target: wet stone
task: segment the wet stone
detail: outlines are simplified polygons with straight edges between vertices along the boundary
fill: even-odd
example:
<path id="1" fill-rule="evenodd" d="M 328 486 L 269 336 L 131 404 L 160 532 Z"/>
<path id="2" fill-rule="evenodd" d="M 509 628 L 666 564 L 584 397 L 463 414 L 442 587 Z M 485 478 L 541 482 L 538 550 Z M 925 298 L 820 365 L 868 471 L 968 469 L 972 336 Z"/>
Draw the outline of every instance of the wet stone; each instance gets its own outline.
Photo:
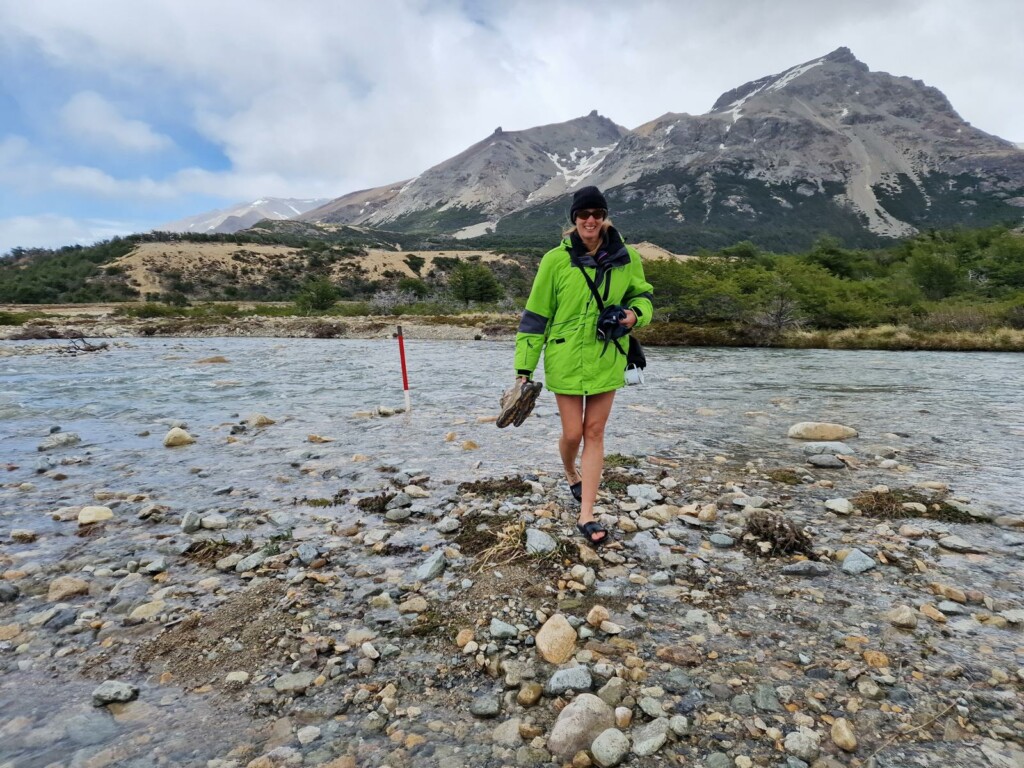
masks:
<path id="1" fill-rule="evenodd" d="M 490 624 L 489 629 L 492 638 L 499 639 L 515 639 L 518 635 L 518 629 L 514 626 L 493 617 Z"/>
<path id="2" fill-rule="evenodd" d="M 839 469 L 843 469 L 847 466 L 843 461 L 831 454 L 816 454 L 808 457 L 807 463 L 818 468 Z"/>
<path id="3" fill-rule="evenodd" d="M 0 603 L 11 603 L 18 599 L 20 592 L 19 588 L 15 585 L 8 582 L 0 582 Z"/>
<path id="4" fill-rule="evenodd" d="M 139 690 L 137 686 L 127 683 L 112 680 L 108 680 L 93 690 L 92 695 L 93 704 L 98 707 L 117 702 L 121 703 L 130 701 L 134 699 L 138 696 Z"/>
<path id="5" fill-rule="evenodd" d="M 858 575 L 863 573 L 876 567 L 876 561 L 857 548 L 851 550 L 844 559 L 842 563 L 842 570 L 846 573 L 854 575 Z"/>
<path id="6" fill-rule="evenodd" d="M 815 577 L 827 575 L 829 571 L 828 566 L 822 563 L 808 560 L 785 565 L 779 570 L 783 575 L 796 576 Z"/>
<path id="7" fill-rule="evenodd" d="M 762 684 L 757 687 L 753 697 L 753 701 L 758 710 L 766 712 L 782 712 L 783 710 L 775 691 L 770 685 Z"/>
<path id="8" fill-rule="evenodd" d="M 667 742 L 669 727 L 667 718 L 660 718 L 633 730 L 633 745 L 632 750 L 637 756 L 644 757 L 655 754 Z"/>
<path id="9" fill-rule="evenodd" d="M 579 691 L 589 691 L 593 684 L 592 674 L 587 666 L 579 666 L 556 671 L 545 686 L 545 693 L 552 696 L 560 695 L 568 690 Z"/>
<path id="10" fill-rule="evenodd" d="M 447 562 L 444 553 L 439 550 L 434 553 L 414 571 L 414 580 L 426 582 L 438 577 L 444 571 Z"/>
<path id="11" fill-rule="evenodd" d="M 482 718 L 489 718 L 496 717 L 500 712 L 501 700 L 499 695 L 495 693 L 480 695 L 473 699 L 470 705 L 470 711 L 474 716 Z"/>

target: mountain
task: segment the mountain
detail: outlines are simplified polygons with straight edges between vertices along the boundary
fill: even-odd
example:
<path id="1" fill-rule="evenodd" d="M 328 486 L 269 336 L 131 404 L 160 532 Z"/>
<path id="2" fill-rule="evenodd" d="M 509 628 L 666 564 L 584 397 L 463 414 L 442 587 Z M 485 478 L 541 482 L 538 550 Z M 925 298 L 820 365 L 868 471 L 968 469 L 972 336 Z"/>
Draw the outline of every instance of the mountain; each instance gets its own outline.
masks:
<path id="1" fill-rule="evenodd" d="M 1020 222 L 1024 213 L 1024 150 L 965 123 L 940 91 L 917 80 L 872 71 L 845 47 L 830 54 L 740 86 L 722 95 L 704 115 L 670 113 L 629 131 L 596 113 L 564 123 L 517 131 L 496 130 L 491 136 L 409 181 L 347 195 L 299 217 L 307 222 L 355 224 L 466 237 L 490 233 L 512 236 L 556 233 L 565 223 L 568 191 L 594 183 L 606 192 L 616 222 L 634 239 L 644 238 L 674 249 L 722 246 L 747 238 L 774 249 L 804 247 L 822 234 L 836 235 L 849 244 L 873 245 L 929 227 Z"/>
<path id="2" fill-rule="evenodd" d="M 219 233 L 228 234 L 249 228 L 264 219 L 279 220 L 291 219 L 325 203 L 324 199 L 296 199 L 267 198 L 248 203 L 241 203 L 233 207 L 200 214 L 160 226 L 155 231 L 213 234 Z"/>
<path id="3" fill-rule="evenodd" d="M 588 176 L 629 132 L 594 111 L 587 116 L 565 122 L 518 131 L 504 131 L 499 127 L 490 136 L 411 180 L 394 185 L 352 193 L 305 214 L 299 219 L 321 223 L 355 223 L 404 231 L 426 230 L 452 232 L 465 235 L 482 234 L 508 213 L 529 207 L 536 201 L 562 197 Z"/>

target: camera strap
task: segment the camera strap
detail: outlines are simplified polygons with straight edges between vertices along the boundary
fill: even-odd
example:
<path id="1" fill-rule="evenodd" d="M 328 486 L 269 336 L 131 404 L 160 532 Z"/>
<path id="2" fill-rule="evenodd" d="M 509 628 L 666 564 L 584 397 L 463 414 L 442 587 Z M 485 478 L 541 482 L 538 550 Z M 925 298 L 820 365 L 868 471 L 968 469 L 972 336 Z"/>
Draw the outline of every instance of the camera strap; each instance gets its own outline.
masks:
<path id="1" fill-rule="evenodd" d="M 595 282 L 588 274 L 585 267 L 581 264 L 577 263 L 578 267 L 582 273 L 593 296 L 597 304 L 599 312 L 599 316 L 605 311 L 606 305 L 602 299 L 598 288 Z M 604 347 L 601 354 L 602 356 L 607 349 L 609 342 L 614 344 L 617 350 L 624 355 L 627 354 L 619 343 L 618 339 L 612 339 L 604 338 Z M 610 271 L 606 271 L 604 276 L 604 280 L 607 288 L 611 277 Z"/>

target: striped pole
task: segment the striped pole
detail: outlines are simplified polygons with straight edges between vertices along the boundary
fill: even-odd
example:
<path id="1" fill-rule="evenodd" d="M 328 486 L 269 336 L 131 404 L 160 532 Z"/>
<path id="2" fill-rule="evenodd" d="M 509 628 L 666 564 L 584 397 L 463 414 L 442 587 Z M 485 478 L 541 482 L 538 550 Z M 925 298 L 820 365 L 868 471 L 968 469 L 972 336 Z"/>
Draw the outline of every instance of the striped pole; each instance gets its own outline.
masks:
<path id="1" fill-rule="evenodd" d="M 406 361 L 404 347 L 404 341 L 401 326 L 397 326 L 397 334 L 401 364 L 406 413 L 411 413 L 411 404 Z"/>

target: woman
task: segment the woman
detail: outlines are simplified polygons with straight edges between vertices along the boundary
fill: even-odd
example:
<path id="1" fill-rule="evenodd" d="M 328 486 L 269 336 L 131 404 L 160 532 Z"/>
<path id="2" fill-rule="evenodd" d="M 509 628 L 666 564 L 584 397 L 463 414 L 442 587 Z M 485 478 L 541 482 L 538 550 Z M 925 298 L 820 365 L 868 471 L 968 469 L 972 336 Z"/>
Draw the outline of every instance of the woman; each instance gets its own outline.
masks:
<path id="1" fill-rule="evenodd" d="M 566 238 L 542 258 L 516 337 L 515 363 L 520 391 L 534 401 L 539 386 L 531 381 L 543 349 L 546 387 L 555 394 L 562 427 L 559 450 L 570 492 L 581 504 L 577 527 L 592 546 L 606 543 L 610 533 L 594 518 L 594 506 L 603 467 L 605 429 L 617 389 L 625 385 L 626 345 L 615 338 L 649 323 L 652 315 L 652 287 L 645 279 L 639 253 L 626 245 L 609 220 L 607 200 L 597 187 L 588 186 L 574 193 L 569 214 L 573 227 L 565 232 Z M 622 327 L 607 331 L 608 317 Z M 598 334 L 599 316 L 604 321 L 602 338 Z M 582 460 L 576 467 L 582 442 Z M 526 416 L 517 415 L 517 425 Z"/>

